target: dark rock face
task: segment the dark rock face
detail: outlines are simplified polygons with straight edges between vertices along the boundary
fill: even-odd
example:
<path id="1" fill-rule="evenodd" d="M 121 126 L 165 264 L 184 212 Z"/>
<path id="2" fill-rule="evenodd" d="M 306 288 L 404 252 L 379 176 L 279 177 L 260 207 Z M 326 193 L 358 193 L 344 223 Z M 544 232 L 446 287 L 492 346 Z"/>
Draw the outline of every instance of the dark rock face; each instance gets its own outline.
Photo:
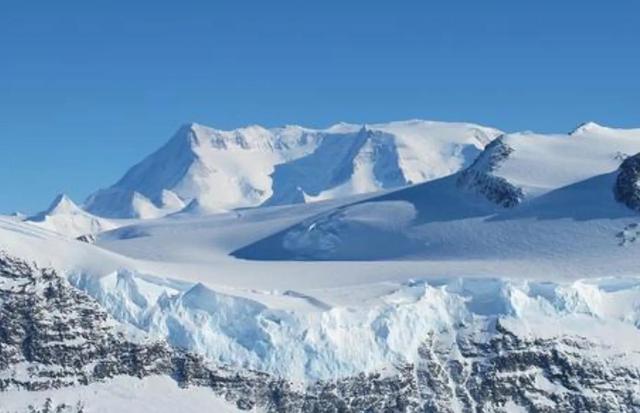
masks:
<path id="1" fill-rule="evenodd" d="M 81 384 L 120 374 L 141 376 L 164 373 L 170 365 L 171 350 L 161 343 L 139 345 L 126 341 L 121 333 L 116 332 L 114 323 L 98 304 L 83 293 L 69 286 L 67 282 L 50 269 L 37 269 L 21 261 L 0 255 L 0 371 L 6 371 L 18 364 L 26 364 L 28 373 L 24 378 L 17 375 L 0 378 L 0 390 L 15 387 L 36 390 Z"/>
<path id="2" fill-rule="evenodd" d="M 120 375 L 143 377 L 154 375 L 169 375 L 182 386 L 204 386 L 244 410 L 256 408 L 270 412 L 504 412 L 510 404 L 532 412 L 640 412 L 640 357 L 630 357 L 604 348 L 581 337 L 565 336 L 548 339 L 521 337 L 498 319 L 484 326 L 457 326 L 456 330 L 430 336 L 420 347 L 417 364 L 396 366 L 391 373 L 374 373 L 315 383 L 294 383 L 265 373 L 214 366 L 199 356 L 169 347 L 165 342 L 135 342 L 118 332 L 118 325 L 89 297 L 75 289 L 51 270 L 40 269 L 0 253 L 0 392 L 15 388 L 37 390 L 82 385 Z"/>
<path id="3" fill-rule="evenodd" d="M 640 211 L 640 154 L 636 154 L 636 155 L 628 157 L 623 161 L 619 169 L 617 178 L 614 187 L 614 196 L 617 201 L 624 204 L 629 208 L 633 210 Z"/>
<path id="4" fill-rule="evenodd" d="M 76 238 L 78 240 L 89 244 L 93 244 L 96 240 L 96 236 L 93 234 L 84 234 L 86 235 L 82 235 Z"/>
<path id="5" fill-rule="evenodd" d="M 490 201 L 505 208 L 511 208 L 520 204 L 524 197 L 522 189 L 512 184 L 505 179 L 492 174 L 504 160 L 506 160 L 513 151 L 513 148 L 504 143 L 503 139 L 499 137 L 486 146 L 484 151 L 478 156 L 471 166 L 461 172 L 457 182 L 458 186 L 467 190 L 478 193 L 484 196 Z"/>

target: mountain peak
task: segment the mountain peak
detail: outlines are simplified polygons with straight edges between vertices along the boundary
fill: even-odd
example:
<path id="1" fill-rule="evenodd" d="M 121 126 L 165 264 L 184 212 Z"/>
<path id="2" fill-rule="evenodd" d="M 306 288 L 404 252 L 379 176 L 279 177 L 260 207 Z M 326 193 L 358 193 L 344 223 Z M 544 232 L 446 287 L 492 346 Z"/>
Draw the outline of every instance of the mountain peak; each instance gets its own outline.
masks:
<path id="1" fill-rule="evenodd" d="M 64 193 L 59 193 L 54 199 L 47 210 L 45 212 L 46 215 L 50 215 L 66 213 L 70 213 L 74 212 L 81 211 L 80 207 Z"/>
<path id="2" fill-rule="evenodd" d="M 575 135 L 585 133 L 592 132 L 600 130 L 607 129 L 606 127 L 599 124 L 593 121 L 589 121 L 581 124 L 573 131 L 569 134 L 571 135 Z"/>
<path id="3" fill-rule="evenodd" d="M 59 215 L 84 213 L 84 211 L 79 207 L 64 193 L 59 193 L 54 199 L 50 205 L 47 209 L 38 213 L 37 214 L 26 219 L 28 221 L 33 221 L 38 222 L 46 220 L 47 217 Z"/>
<path id="4" fill-rule="evenodd" d="M 182 144 L 186 143 L 189 148 L 193 147 L 195 145 L 199 145 L 201 141 L 199 138 L 203 133 L 204 126 L 194 122 L 183 124 L 175 133 L 172 141 L 178 144 Z"/>

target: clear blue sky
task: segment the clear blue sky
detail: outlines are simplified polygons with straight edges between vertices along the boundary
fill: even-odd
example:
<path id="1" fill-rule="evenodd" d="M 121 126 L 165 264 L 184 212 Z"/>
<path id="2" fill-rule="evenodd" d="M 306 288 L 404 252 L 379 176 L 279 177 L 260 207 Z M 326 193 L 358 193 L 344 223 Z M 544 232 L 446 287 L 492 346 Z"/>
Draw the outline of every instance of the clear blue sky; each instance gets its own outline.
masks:
<path id="1" fill-rule="evenodd" d="M 0 211 L 22 210 L 32 212 L 45 207 L 57 192 L 66 192 L 79 202 L 94 189 L 111 184 L 131 165 L 166 141 L 179 125 L 192 120 L 224 129 L 255 123 L 271 126 L 292 123 L 321 127 L 337 121 L 368 122 L 410 118 L 472 121 L 509 130 L 567 131 L 586 119 L 621 127 L 640 126 L 640 2 L 636 0 L 596 1 L 510 1 L 238 1 L 42 1 L 4 0 L 0 6 Z"/>

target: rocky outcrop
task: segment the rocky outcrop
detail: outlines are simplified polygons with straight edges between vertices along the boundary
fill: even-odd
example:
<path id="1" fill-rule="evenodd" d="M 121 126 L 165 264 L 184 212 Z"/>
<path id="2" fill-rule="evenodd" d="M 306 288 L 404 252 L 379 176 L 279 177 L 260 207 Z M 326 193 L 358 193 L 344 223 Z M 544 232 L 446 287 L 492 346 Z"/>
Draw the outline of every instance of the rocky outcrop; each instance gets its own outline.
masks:
<path id="1" fill-rule="evenodd" d="M 428 385 L 418 385 L 427 399 L 427 411 L 450 412 L 455 410 L 451 406 L 447 407 L 443 400 L 457 400 L 463 411 L 502 411 L 506 405 L 517 405 L 530 412 L 601 412 L 608 411 L 631 412 L 640 410 L 640 400 L 634 393 L 640 383 L 639 365 L 627 365 L 617 362 L 612 363 L 601 357 L 605 349 L 581 337 L 558 337 L 551 339 L 536 339 L 520 337 L 497 319 L 493 337 L 486 341 L 478 341 L 479 336 L 466 337 L 456 343 L 456 348 L 461 357 L 452 360 L 450 349 L 434 337 L 421 348 L 424 364 L 418 368 Z"/>
<path id="2" fill-rule="evenodd" d="M 455 412 L 502 412 L 516 406 L 530 412 L 640 412 L 640 355 L 604 347 L 585 338 L 568 335 L 540 338 L 520 333 L 499 317 L 476 323 L 455 325 L 433 334 L 420 346 L 418 363 L 390 366 L 388 371 L 309 383 L 296 383 L 264 373 L 213 365 L 203 358 L 169 346 L 165 343 L 133 339 L 119 331 L 121 327 L 111 319 L 94 300 L 74 288 L 50 269 L 41 269 L 0 253 L 0 391 L 12 389 L 38 390 L 83 385 L 121 375 L 144 377 L 152 375 L 169 375 L 182 386 L 205 386 L 241 409 L 248 410 L 256 407 L 267 412 Z"/>
<path id="3" fill-rule="evenodd" d="M 503 139 L 499 137 L 486 146 L 485 150 L 478 156 L 471 166 L 461 172 L 458 178 L 457 183 L 460 188 L 483 195 L 490 201 L 502 207 L 509 208 L 517 206 L 524 199 L 524 193 L 522 189 L 512 184 L 504 178 L 497 176 L 493 173 L 509 156 L 513 151 L 511 147 L 505 143 Z"/>
<path id="4" fill-rule="evenodd" d="M 82 235 L 76 238 L 76 240 L 90 244 L 93 244 L 96 240 L 96 236 L 93 234 L 84 234 L 86 235 Z"/>
<path id="5" fill-rule="evenodd" d="M 120 374 L 140 376 L 164 373 L 170 369 L 172 350 L 162 343 L 137 344 L 127 341 L 122 333 L 118 332 L 115 324 L 96 302 L 72 287 L 51 269 L 39 269 L 24 262 L 2 255 L 0 261 L 0 390 L 16 387 L 31 390 L 39 390 L 87 383 Z"/>
<path id="6" fill-rule="evenodd" d="M 617 178 L 614 187 L 614 196 L 617 201 L 624 204 L 629 208 L 633 210 L 640 211 L 640 154 L 636 154 L 636 155 L 628 157 L 624 160 L 619 168 Z"/>

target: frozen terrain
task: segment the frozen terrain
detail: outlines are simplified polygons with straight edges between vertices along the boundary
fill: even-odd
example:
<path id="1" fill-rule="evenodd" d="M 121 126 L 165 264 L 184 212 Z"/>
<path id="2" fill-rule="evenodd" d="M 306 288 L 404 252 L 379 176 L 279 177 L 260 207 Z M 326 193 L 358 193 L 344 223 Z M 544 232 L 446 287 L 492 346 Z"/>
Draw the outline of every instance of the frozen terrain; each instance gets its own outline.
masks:
<path id="1" fill-rule="evenodd" d="M 93 413 L 130 412 L 144 412 L 173 413 L 179 411 L 213 411 L 221 413 L 240 412 L 238 408 L 211 394 L 210 390 L 203 387 L 196 387 L 189 389 L 182 389 L 169 377 L 157 376 L 141 379 L 128 376 L 123 376 L 114 379 L 107 383 L 94 383 L 84 386 L 36 391 L 13 390 L 3 393 L 0 413 L 29 412 L 29 406 L 42 409 L 50 399 L 52 408 L 61 408 L 60 413 L 77 412 L 78 406 Z"/>
<path id="2" fill-rule="evenodd" d="M 152 218 L 178 211 L 195 200 L 200 207 L 215 211 L 254 206 L 298 203 L 375 191 L 436 178 L 455 172 L 472 160 L 487 143 L 500 134 L 497 130 L 472 124 L 413 121 L 366 125 L 339 124 L 321 130 L 292 126 L 270 129 L 254 126 L 228 131 L 222 131 L 196 124 L 186 125 L 179 129 L 167 144 L 132 168 L 117 183 L 90 196 L 84 207 L 95 215 L 113 218 Z"/>
<path id="3" fill-rule="evenodd" d="M 114 391 L 125 401 L 128 396 L 119 383 L 131 383 L 129 375 L 140 375 L 141 400 L 150 389 L 193 398 L 193 407 L 207 397 L 198 386 L 213 387 L 212 403 L 222 402 L 214 372 L 231 370 L 239 374 L 230 388 L 227 375 L 223 387 L 230 408 L 303 411 L 313 406 L 318 409 L 436 411 L 638 411 L 640 407 L 640 276 L 640 243 L 640 130 L 620 130 L 589 123 L 568 134 L 500 133 L 469 125 L 414 121 L 362 126 L 340 124 L 322 131 L 293 127 L 270 130 L 254 127 L 226 133 L 194 125 L 183 128 L 167 145 L 135 167 L 116 186 L 96 193 L 86 205 L 91 214 L 62 196 L 47 211 L 26 220 L 0 217 L 0 249 L 10 256 L 55 268 L 71 289 L 87 294 L 78 301 L 93 300 L 132 343 L 143 338 L 204 359 L 208 367 L 190 367 L 186 391 L 165 380 L 184 362 L 182 353 L 158 352 L 162 368 L 154 361 L 93 383 L 96 393 Z M 234 386 L 251 386 L 257 373 L 272 389 L 252 395 L 249 403 Z M 6 303 L 20 302 L 11 280 L 0 282 Z M 66 403 L 69 393 L 42 390 L 34 400 L 51 395 Z M 33 292 L 50 312 L 56 305 L 37 287 Z M 10 388 L 9 396 L 18 402 L 24 389 Z M 86 243 L 72 238 L 85 234 L 94 234 Z M 19 374 L 9 364 L 2 377 Z M 125 217 L 129 220 L 103 218 L 98 215 Z"/>
<path id="4" fill-rule="evenodd" d="M 54 200 L 50 206 L 45 210 L 33 216 L 25 218 L 25 221 L 54 232 L 74 238 L 95 234 L 113 229 L 118 226 L 115 222 L 95 216 L 85 211 L 75 204 L 70 198 L 63 194 L 59 194 Z"/>
<path id="5" fill-rule="evenodd" d="M 424 411 L 451 412 L 475 410 L 491 412 L 531 411 L 636 411 L 640 404 L 640 354 L 638 347 L 638 278 L 593 279 L 566 284 L 547 282 L 516 282 L 491 278 L 411 281 L 381 293 L 378 301 L 364 300 L 359 305 L 332 309 L 312 298 L 285 292 L 313 302 L 319 311 L 278 311 L 241 297 L 218 293 L 200 284 L 178 291 L 181 285 L 125 272 L 103 278 L 97 286 L 71 276 L 71 281 L 97 298 L 98 302 L 72 287 L 52 270 L 42 270 L 0 253 L 0 395 L 18 408 L 35 403 L 52 404 L 73 413 L 74 402 L 94 411 L 125 403 L 149 411 L 169 394 L 180 400 L 167 400 L 166 407 L 194 408 L 208 399 L 222 410 L 293 411 Z"/>

